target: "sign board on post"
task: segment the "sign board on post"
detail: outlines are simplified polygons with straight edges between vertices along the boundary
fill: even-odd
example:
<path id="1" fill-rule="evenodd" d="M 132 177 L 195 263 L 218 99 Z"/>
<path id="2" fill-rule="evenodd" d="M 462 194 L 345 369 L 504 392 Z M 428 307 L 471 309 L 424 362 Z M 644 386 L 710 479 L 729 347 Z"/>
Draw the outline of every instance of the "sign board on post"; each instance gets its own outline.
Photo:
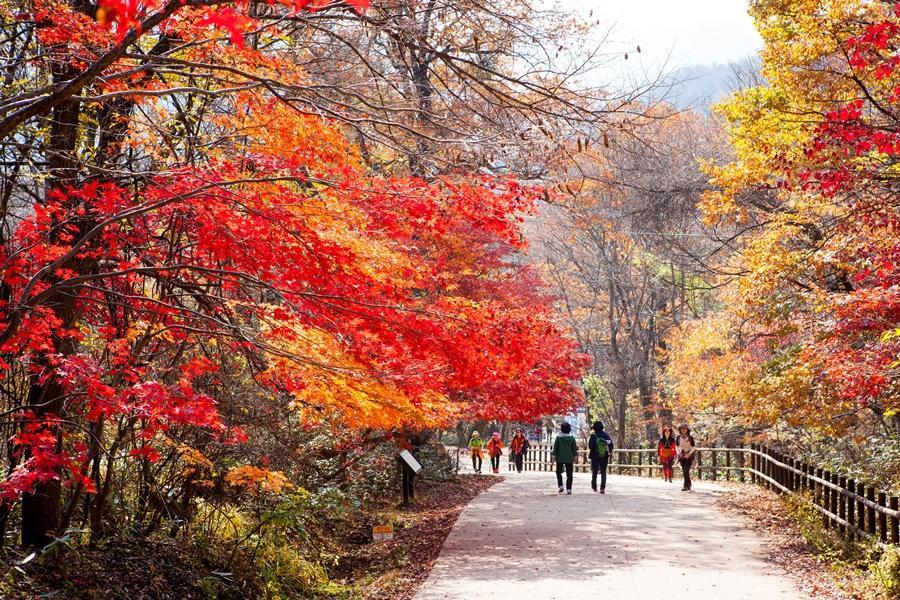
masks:
<path id="1" fill-rule="evenodd" d="M 392 525 L 385 525 L 381 526 L 373 526 L 373 541 L 389 541 L 393 540 L 393 535 L 394 533 Z"/>
<path id="2" fill-rule="evenodd" d="M 414 474 L 418 474 L 424 468 L 413 455 L 407 450 L 402 450 L 399 455 L 400 458 L 405 464 Z"/>

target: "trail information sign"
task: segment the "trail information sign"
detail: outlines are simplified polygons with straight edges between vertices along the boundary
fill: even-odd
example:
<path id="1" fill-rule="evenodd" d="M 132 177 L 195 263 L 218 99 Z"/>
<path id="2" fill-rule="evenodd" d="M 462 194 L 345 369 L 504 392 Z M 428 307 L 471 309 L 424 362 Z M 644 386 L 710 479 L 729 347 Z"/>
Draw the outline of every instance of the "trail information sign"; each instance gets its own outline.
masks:
<path id="1" fill-rule="evenodd" d="M 402 450 L 399 455 L 400 458 L 405 464 L 414 474 L 418 474 L 423 468 L 423 467 L 413 455 L 407 450 Z"/>

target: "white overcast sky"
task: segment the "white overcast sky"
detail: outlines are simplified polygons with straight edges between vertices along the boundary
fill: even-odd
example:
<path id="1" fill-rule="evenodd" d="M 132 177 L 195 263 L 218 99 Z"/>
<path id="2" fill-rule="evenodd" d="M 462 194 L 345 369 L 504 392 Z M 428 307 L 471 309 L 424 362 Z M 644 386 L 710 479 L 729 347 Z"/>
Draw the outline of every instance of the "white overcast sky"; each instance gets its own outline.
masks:
<path id="1" fill-rule="evenodd" d="M 641 56 L 634 56 L 649 69 L 667 63 L 667 70 L 699 64 L 726 63 L 739 60 L 756 53 L 761 47 L 761 41 L 748 14 L 746 0 L 560 0 L 562 5 L 586 14 L 593 9 L 593 18 L 599 18 L 598 36 L 612 28 L 610 39 L 614 47 L 641 46 Z"/>

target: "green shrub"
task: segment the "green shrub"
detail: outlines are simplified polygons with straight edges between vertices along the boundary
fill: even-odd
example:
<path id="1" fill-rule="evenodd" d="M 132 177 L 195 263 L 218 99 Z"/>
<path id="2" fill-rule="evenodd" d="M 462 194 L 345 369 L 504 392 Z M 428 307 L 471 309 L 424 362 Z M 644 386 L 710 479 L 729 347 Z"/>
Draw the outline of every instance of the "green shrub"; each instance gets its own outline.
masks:
<path id="1" fill-rule="evenodd" d="M 848 551 L 848 543 L 832 530 L 825 528 L 822 521 L 822 516 L 816 509 L 810 497 L 802 496 L 785 495 L 783 500 L 791 517 L 796 521 L 799 530 L 807 545 L 818 555 L 830 560 L 842 560 L 853 554 Z"/>
<path id="2" fill-rule="evenodd" d="M 884 592 L 886 597 L 892 599 L 900 599 L 900 548 L 893 546 L 887 546 L 883 550 L 879 559 L 870 565 L 871 578 Z"/>

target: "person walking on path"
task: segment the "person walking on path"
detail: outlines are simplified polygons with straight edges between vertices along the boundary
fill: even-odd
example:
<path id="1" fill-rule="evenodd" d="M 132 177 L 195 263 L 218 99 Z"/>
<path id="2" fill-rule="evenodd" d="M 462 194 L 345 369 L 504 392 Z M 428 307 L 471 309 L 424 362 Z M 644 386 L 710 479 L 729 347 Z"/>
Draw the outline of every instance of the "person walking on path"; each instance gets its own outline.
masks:
<path id="1" fill-rule="evenodd" d="M 676 440 L 677 454 L 683 473 L 684 480 L 683 491 L 691 491 L 691 485 L 690 472 L 694 458 L 696 447 L 695 441 L 688 426 L 685 424 L 679 426 L 679 434 Z"/>
<path id="2" fill-rule="evenodd" d="M 483 453 L 484 441 L 476 430 L 472 435 L 468 443 L 473 469 L 477 473 L 481 473 L 483 461 Z"/>
<path id="3" fill-rule="evenodd" d="M 530 444 L 524 433 L 524 432 L 520 427 L 515 433 L 509 444 L 510 452 L 514 461 L 517 472 L 521 473 L 523 470 L 523 464 L 525 455 L 530 445 Z"/>
<path id="4" fill-rule="evenodd" d="M 673 466 L 677 451 L 675 439 L 672 435 L 672 428 L 667 425 L 662 428 L 662 435 L 659 441 L 657 450 L 659 461 L 662 467 L 662 473 L 665 481 L 672 482 L 673 478 Z"/>
<path id="5" fill-rule="evenodd" d="M 494 432 L 491 439 L 488 441 L 487 448 L 488 454 L 490 457 L 492 470 L 494 474 L 499 474 L 500 458 L 502 454 L 503 443 L 499 432 Z"/>
<path id="6" fill-rule="evenodd" d="M 552 457 L 556 463 L 556 474 L 559 494 L 565 492 L 570 495 L 572 494 L 573 472 L 573 467 L 578 451 L 576 442 L 574 437 L 571 433 L 571 425 L 565 421 L 561 426 L 561 434 L 557 436 L 553 446 Z M 566 474 L 565 489 L 563 486 L 563 481 L 562 474 L 564 470 Z"/>
<path id="7" fill-rule="evenodd" d="M 591 485 L 594 492 L 598 492 L 597 482 L 598 472 L 600 475 L 600 484 L 599 493 L 605 494 L 605 490 L 607 478 L 607 468 L 610 455 L 614 447 L 613 442 L 608 433 L 604 431 L 604 424 L 600 421 L 595 421 L 592 427 L 593 431 L 588 442 L 592 478 L 591 479 Z"/>

